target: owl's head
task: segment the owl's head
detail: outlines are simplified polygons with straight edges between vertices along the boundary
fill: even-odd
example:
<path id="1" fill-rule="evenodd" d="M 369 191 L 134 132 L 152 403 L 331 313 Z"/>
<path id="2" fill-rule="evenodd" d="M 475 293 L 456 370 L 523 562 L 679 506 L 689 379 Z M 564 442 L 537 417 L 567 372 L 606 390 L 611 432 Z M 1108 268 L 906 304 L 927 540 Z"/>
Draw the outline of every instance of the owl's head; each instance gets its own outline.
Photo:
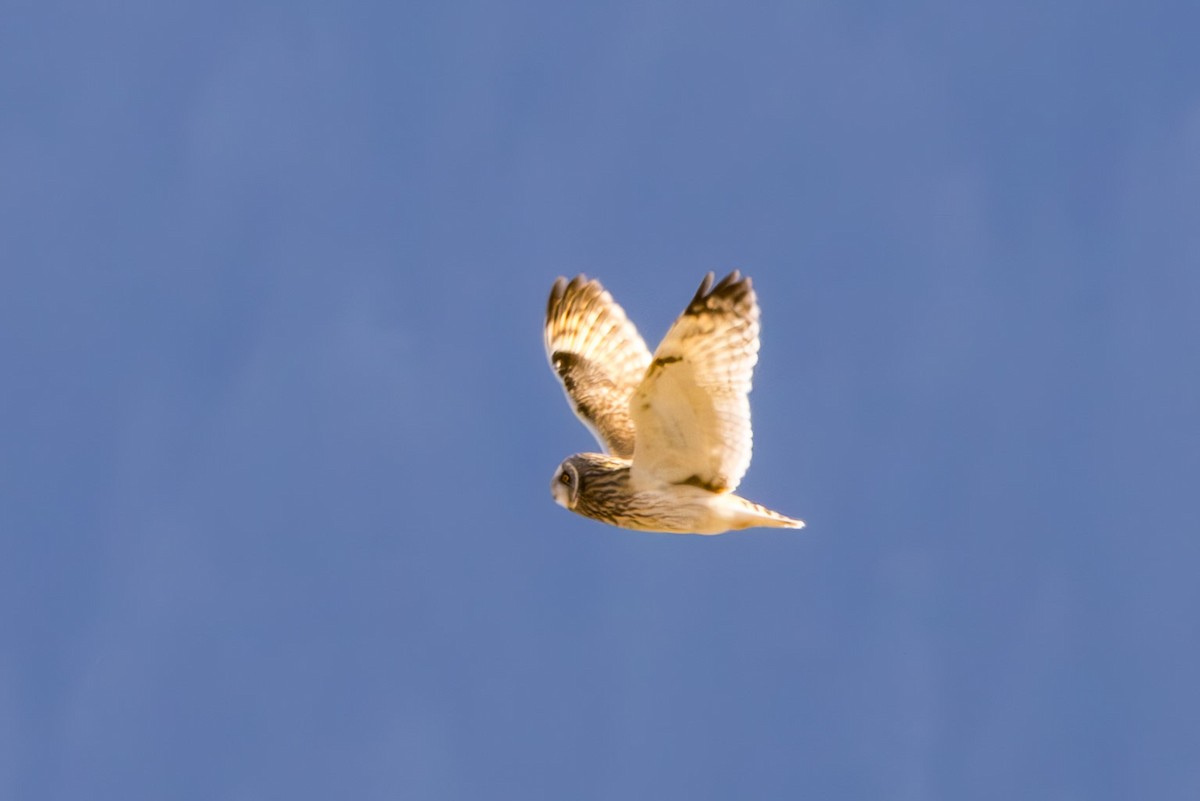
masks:
<path id="1" fill-rule="evenodd" d="M 626 494 L 630 468 L 630 461 L 604 454 L 590 453 L 578 453 L 564 460 L 555 473 L 551 485 L 551 491 L 555 501 L 564 508 L 589 516 L 596 516 L 598 509 L 605 509 L 616 498 Z"/>
<path id="2" fill-rule="evenodd" d="M 575 458 L 571 457 L 564 461 L 556 471 L 551 484 L 551 492 L 556 503 L 566 509 L 573 510 L 578 501 L 580 489 L 581 477 L 580 470 L 574 462 Z"/>

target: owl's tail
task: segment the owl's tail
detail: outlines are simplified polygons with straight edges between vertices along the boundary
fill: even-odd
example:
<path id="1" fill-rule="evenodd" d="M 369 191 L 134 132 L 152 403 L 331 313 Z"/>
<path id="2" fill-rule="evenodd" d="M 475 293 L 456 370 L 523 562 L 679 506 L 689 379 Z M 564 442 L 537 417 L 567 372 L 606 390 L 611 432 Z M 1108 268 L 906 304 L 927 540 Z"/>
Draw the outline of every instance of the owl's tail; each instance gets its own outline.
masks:
<path id="1" fill-rule="evenodd" d="M 738 498 L 744 503 L 734 528 L 741 529 L 755 527 L 767 527 L 800 529 L 806 527 L 804 521 L 791 518 L 745 499 Z"/>

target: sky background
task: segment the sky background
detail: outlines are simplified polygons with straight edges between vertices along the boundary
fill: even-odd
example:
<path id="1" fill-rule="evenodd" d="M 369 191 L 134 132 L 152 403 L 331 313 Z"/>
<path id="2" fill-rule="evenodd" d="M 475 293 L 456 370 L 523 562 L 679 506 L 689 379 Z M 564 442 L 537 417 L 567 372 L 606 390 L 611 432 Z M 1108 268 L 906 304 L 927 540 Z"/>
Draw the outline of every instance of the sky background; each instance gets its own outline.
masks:
<path id="1" fill-rule="evenodd" d="M 0 35 L 0 791 L 4 799 L 731 799 L 1200 799 L 1200 54 L 1196 3 L 716 3 L 46 2 L 10 5 Z M 595 446 L 567 408 L 542 351 L 540 322 L 552 280 L 581 271 L 601 278 L 653 345 L 708 270 L 753 276 L 765 324 L 753 396 L 756 455 L 741 492 L 809 523 L 803 532 L 758 530 L 711 538 L 629 533 L 571 515 L 552 504 L 548 482 L 563 457 Z"/>

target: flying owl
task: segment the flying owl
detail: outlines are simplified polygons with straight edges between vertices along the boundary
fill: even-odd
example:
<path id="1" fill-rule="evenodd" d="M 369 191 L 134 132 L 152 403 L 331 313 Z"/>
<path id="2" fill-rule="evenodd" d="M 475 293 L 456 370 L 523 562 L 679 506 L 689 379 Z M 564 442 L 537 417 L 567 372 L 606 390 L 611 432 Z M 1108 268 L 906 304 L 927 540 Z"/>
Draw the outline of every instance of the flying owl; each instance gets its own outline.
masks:
<path id="1" fill-rule="evenodd" d="M 594 434 L 606 453 L 577 453 L 561 463 L 550 485 L 555 501 L 568 510 L 618 527 L 657 532 L 711 534 L 753 527 L 803 528 L 804 524 L 733 494 L 751 461 L 752 436 L 748 395 L 759 348 L 759 310 L 750 279 L 735 271 L 714 285 L 711 271 L 652 356 L 632 323 L 599 282 L 580 275 L 570 281 L 560 276 L 549 294 L 544 339 L 549 360 L 575 413 Z"/>

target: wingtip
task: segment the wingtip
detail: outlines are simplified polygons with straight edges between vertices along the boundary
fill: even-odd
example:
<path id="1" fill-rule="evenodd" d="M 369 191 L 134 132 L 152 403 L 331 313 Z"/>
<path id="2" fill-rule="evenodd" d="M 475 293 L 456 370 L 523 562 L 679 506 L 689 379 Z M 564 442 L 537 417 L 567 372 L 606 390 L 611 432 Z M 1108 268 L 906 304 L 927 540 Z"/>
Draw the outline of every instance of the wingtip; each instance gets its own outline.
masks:
<path id="1" fill-rule="evenodd" d="M 547 318 L 551 317 L 562 300 L 568 286 L 568 280 L 563 276 L 559 276 L 553 284 L 550 293 L 547 304 Z"/>
<path id="2" fill-rule="evenodd" d="M 714 285 L 715 274 L 711 271 L 707 273 L 698 290 L 689 305 L 688 312 L 697 313 L 707 308 L 719 298 L 726 298 L 736 301 L 753 292 L 751 280 L 748 276 L 744 276 L 736 268 Z"/>
<path id="3" fill-rule="evenodd" d="M 559 311 L 563 304 L 569 302 L 568 298 L 588 291 L 597 295 L 605 291 L 599 281 L 590 278 L 584 273 L 580 273 L 569 279 L 564 276 L 558 276 L 552 286 L 547 305 L 547 318 L 552 317 Z"/>
<path id="4" fill-rule="evenodd" d="M 743 279 L 742 275 L 739 270 L 735 269 L 725 276 L 712 290 L 712 294 L 717 294 L 743 283 L 747 286 L 749 285 L 749 278 Z"/>

